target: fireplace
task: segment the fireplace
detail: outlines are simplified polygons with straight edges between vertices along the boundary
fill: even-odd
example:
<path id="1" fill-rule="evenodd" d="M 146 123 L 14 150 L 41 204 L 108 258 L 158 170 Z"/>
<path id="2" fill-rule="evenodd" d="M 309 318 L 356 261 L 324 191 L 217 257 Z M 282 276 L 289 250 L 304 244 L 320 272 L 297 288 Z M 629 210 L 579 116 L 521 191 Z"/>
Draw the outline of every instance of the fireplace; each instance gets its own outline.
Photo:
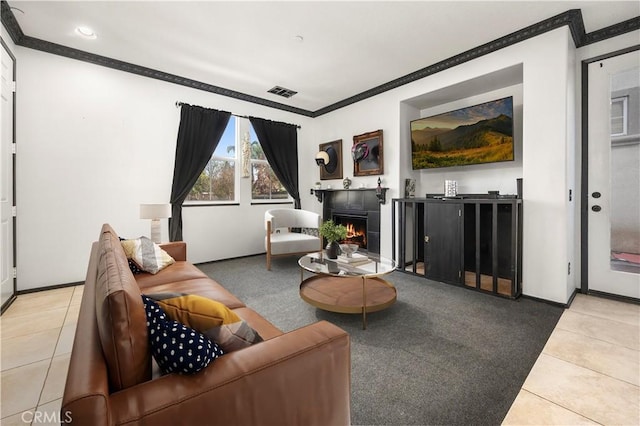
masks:
<path id="1" fill-rule="evenodd" d="M 348 227 L 348 242 L 358 244 L 362 251 L 374 254 L 380 254 L 380 203 L 377 197 L 375 188 L 366 188 L 362 189 L 332 189 L 322 190 L 323 198 L 323 220 L 333 219 L 335 223 L 343 224 Z"/>
<path id="2" fill-rule="evenodd" d="M 367 250 L 367 217 L 362 215 L 344 214 L 334 212 L 332 218 L 335 223 L 344 225 L 347 229 L 347 237 L 339 243 L 357 244 L 360 249 Z"/>

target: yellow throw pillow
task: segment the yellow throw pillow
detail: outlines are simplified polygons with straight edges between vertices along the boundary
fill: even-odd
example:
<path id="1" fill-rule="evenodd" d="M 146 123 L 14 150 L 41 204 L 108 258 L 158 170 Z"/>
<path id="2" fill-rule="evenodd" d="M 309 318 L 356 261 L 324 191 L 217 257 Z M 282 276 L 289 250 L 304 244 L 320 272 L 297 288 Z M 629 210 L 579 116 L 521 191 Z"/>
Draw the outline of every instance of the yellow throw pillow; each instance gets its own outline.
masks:
<path id="1" fill-rule="evenodd" d="M 220 302 L 200 296 L 176 293 L 164 293 L 160 294 L 149 294 L 148 297 L 156 301 L 168 317 L 200 332 L 210 339 L 219 344 L 223 351 L 228 352 L 244 348 L 258 342 L 263 341 L 262 337 L 234 312 Z"/>
<path id="2" fill-rule="evenodd" d="M 173 258 L 157 244 L 148 238 L 143 236 L 137 239 L 130 239 L 121 241 L 121 243 L 127 258 L 133 260 L 140 269 L 151 274 L 155 274 L 175 262 Z"/>

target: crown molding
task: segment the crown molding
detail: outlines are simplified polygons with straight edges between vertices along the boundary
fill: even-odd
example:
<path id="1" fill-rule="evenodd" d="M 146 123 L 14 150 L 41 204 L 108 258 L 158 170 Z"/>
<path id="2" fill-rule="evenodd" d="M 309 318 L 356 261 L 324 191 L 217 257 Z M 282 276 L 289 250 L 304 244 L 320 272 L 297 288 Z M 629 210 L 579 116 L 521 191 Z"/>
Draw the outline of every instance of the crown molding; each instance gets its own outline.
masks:
<path id="1" fill-rule="evenodd" d="M 17 21 L 10 7 L 6 1 L 2 0 L 0 4 L 1 21 L 4 26 L 9 34 L 14 44 L 19 45 L 23 38 L 24 34 Z"/>
<path id="2" fill-rule="evenodd" d="M 585 34 L 582 39 L 582 43 L 575 47 L 580 47 L 595 43 L 630 32 L 640 29 L 640 16 L 638 16 L 611 26 Z"/>
<path id="3" fill-rule="evenodd" d="M 191 79 L 69 47 L 25 35 L 21 29 L 6 0 L 1 0 L 1 20 L 7 31 L 16 45 L 78 60 L 130 73 L 212 93 L 305 116 L 314 118 L 421 79 L 523 41 L 567 25 L 577 48 L 640 29 L 640 17 L 634 17 L 626 21 L 586 34 L 581 11 L 577 9 L 572 9 L 502 37 L 416 71 L 314 111 L 299 108 Z"/>

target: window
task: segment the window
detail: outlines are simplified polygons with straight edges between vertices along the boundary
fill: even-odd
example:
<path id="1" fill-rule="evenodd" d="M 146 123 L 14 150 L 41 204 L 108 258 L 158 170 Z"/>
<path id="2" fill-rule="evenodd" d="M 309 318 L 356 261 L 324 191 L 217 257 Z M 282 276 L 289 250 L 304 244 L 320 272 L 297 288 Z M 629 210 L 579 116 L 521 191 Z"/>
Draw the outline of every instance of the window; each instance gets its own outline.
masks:
<path id="1" fill-rule="evenodd" d="M 627 95 L 622 97 L 614 98 L 611 101 L 611 136 L 623 136 L 627 134 L 628 124 L 627 125 L 628 113 L 628 99 Z"/>
<path id="2" fill-rule="evenodd" d="M 278 179 L 267 161 L 261 146 L 254 131 L 253 127 L 249 123 L 250 145 L 251 181 L 251 196 L 253 201 L 276 200 L 290 200 L 290 196 Z"/>
<path id="3" fill-rule="evenodd" d="M 236 201 L 236 189 L 237 185 L 236 160 L 237 151 L 236 146 L 237 122 L 236 117 L 231 116 L 224 132 L 211 158 L 197 180 L 186 199 L 186 201 L 196 205 L 199 202 L 223 202 Z"/>
<path id="4" fill-rule="evenodd" d="M 245 190 L 240 191 L 240 182 L 247 182 L 246 191 L 248 191 L 248 180 L 240 180 L 241 168 L 243 151 L 248 151 L 249 155 L 249 166 L 251 182 L 251 200 L 256 202 L 285 201 L 291 201 L 290 196 L 275 175 L 264 154 L 253 129 L 248 119 L 231 116 L 223 135 L 212 156 L 197 180 L 186 199 L 184 204 L 222 204 L 232 202 L 236 203 Z M 249 146 L 247 150 L 240 136 L 249 133 Z"/>

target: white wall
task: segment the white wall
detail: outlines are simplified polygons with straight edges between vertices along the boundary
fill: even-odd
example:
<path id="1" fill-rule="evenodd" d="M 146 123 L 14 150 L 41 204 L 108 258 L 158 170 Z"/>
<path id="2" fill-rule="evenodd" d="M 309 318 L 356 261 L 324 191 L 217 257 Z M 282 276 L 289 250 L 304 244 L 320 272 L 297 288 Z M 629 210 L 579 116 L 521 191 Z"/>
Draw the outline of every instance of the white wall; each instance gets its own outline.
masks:
<path id="1" fill-rule="evenodd" d="M 17 129 L 18 144 L 17 169 L 18 245 L 17 249 L 18 289 L 22 290 L 84 280 L 91 242 L 97 239 L 101 225 L 109 222 L 121 236 L 132 237 L 149 234 L 150 221 L 139 219 L 139 203 L 168 202 L 170 196 L 179 113 L 174 103 L 178 101 L 301 125 L 298 142 L 303 145 L 310 132 L 310 119 L 292 114 L 33 50 L 18 47 L 16 51 L 18 68 Z M 264 252 L 262 240 L 264 205 L 251 206 L 249 180 L 241 179 L 242 202 L 240 206 L 184 208 L 184 233 L 190 260 L 197 262 Z M 163 240 L 168 238 L 167 221 L 162 220 Z"/>

